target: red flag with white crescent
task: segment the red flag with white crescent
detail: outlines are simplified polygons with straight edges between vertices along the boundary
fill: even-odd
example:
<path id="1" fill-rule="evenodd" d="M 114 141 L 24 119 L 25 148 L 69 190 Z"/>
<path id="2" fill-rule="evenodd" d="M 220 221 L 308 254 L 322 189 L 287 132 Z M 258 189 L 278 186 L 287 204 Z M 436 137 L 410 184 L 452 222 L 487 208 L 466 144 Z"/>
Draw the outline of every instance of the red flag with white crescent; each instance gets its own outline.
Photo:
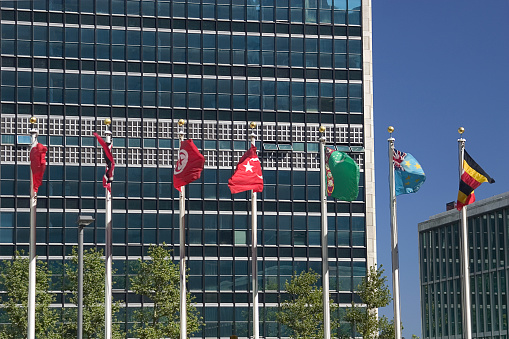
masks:
<path id="1" fill-rule="evenodd" d="M 261 164 L 256 152 L 256 148 L 253 144 L 250 149 L 246 152 L 240 160 L 232 177 L 229 179 L 228 184 L 232 194 L 243 192 L 248 190 L 252 190 L 255 192 L 263 192 L 263 178 Z"/>
<path id="2" fill-rule="evenodd" d="M 45 156 L 46 158 L 47 147 L 41 144 L 42 143 L 38 143 L 32 147 L 30 153 L 30 157 L 31 167 L 33 182 L 33 189 L 36 194 L 39 188 L 42 183 L 42 179 L 45 171 L 46 165 L 46 161 Z"/>
<path id="3" fill-rule="evenodd" d="M 205 161 L 204 156 L 199 151 L 192 139 L 188 139 L 181 142 L 177 163 L 176 162 L 174 170 L 173 183 L 175 188 L 180 191 L 182 186 L 186 185 L 200 178 L 202 170 L 203 170 Z"/>

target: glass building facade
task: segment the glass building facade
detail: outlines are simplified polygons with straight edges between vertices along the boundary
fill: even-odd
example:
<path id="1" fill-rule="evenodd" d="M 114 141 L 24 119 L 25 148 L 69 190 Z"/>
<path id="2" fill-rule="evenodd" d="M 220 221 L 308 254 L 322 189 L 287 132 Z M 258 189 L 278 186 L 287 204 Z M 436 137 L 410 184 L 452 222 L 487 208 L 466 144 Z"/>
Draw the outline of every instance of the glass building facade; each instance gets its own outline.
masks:
<path id="1" fill-rule="evenodd" d="M 321 274 L 319 167 L 319 125 L 326 126 L 327 144 L 349 153 L 361 167 L 360 197 L 351 203 L 328 200 L 329 254 L 331 296 L 343 308 L 352 303 L 354 289 L 376 258 L 374 189 L 371 36 L 371 0 L 233 0 L 58 0 L 0 1 L 1 59 L 0 88 L 0 259 L 10 259 L 16 250 L 28 252 L 29 232 L 29 117 L 36 116 L 40 142 L 48 146 L 48 165 L 38 199 L 37 222 L 37 255 L 47 261 L 52 272 L 52 286 L 60 307 L 69 307 L 69 299 L 62 289 L 63 266 L 77 240 L 77 215 L 93 215 L 97 221 L 84 230 L 85 246 L 104 247 L 105 235 L 103 174 L 105 161 L 92 133 L 105 134 L 104 118 L 111 118 L 116 165 L 113 187 L 113 234 L 114 298 L 123 302 L 121 317 L 127 330 L 132 326 L 131 310 L 143 306 L 143 301 L 129 290 L 129 277 L 135 273 L 133 262 L 146 254 L 149 244 L 162 243 L 173 245 L 175 260 L 179 259 L 178 193 L 172 186 L 173 163 L 178 152 L 177 120 L 186 119 L 186 137 L 192 139 L 207 159 L 202 178 L 186 187 L 189 287 L 205 322 L 197 337 L 249 336 L 252 332 L 251 316 L 249 194 L 231 195 L 227 183 L 237 162 L 248 147 L 249 122 L 256 121 L 257 143 L 266 185 L 258 201 L 258 263 L 262 336 L 285 336 L 284 330 L 264 315 L 266 310 L 277 308 L 284 295 L 284 283 L 293 273 L 311 268 Z"/>
<path id="2" fill-rule="evenodd" d="M 508 301 L 507 297 L 509 268 L 507 264 L 509 259 L 508 247 L 509 243 L 509 192 L 471 204 L 467 208 L 470 281 L 471 319 L 472 338 L 491 338 L 504 339 L 508 337 Z M 419 243 L 420 265 L 422 330 L 423 338 L 462 338 L 462 305 L 460 271 L 461 262 L 459 241 L 460 223 L 459 214 L 456 210 L 432 216 L 428 221 L 419 224 Z"/>

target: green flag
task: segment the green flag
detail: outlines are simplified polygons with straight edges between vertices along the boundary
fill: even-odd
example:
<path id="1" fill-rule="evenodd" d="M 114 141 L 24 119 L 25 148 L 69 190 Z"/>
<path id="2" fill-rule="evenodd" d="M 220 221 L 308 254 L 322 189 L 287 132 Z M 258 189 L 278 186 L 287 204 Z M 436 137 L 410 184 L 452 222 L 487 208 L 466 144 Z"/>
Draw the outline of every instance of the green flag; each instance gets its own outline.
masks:
<path id="1" fill-rule="evenodd" d="M 352 201 L 356 199 L 359 193 L 359 180 L 360 174 L 359 167 L 353 159 L 345 153 L 326 147 L 325 152 L 325 162 L 327 185 L 327 194 L 339 200 L 348 201 Z"/>

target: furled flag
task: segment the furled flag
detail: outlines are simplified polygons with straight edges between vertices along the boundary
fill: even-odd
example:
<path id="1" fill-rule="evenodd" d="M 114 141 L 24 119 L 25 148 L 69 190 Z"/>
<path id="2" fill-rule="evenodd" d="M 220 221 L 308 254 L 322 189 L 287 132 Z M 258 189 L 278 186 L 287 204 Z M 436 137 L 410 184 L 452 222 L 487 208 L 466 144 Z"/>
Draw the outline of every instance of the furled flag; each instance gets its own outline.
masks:
<path id="1" fill-rule="evenodd" d="M 42 183 L 42 179 L 45 171 L 46 165 L 46 161 L 45 156 L 46 158 L 47 147 L 40 143 L 36 142 L 36 144 L 32 146 L 30 153 L 30 157 L 31 167 L 33 182 L 33 189 L 36 194 L 39 188 Z"/>
<path id="2" fill-rule="evenodd" d="M 115 162 L 112 155 L 112 143 L 106 143 L 97 133 L 93 133 L 102 147 L 104 152 L 103 151 L 106 161 L 106 168 L 105 173 L 103 177 L 103 187 L 107 189 L 111 194 L 111 184 L 113 181 Z"/>
<path id="3" fill-rule="evenodd" d="M 175 166 L 173 180 L 174 187 L 181 192 L 181 187 L 190 183 L 200 178 L 202 170 L 203 170 L 205 161 L 204 156 L 199 151 L 191 139 L 187 139 L 181 143 L 177 162 Z"/>
<path id="4" fill-rule="evenodd" d="M 394 162 L 395 192 L 396 196 L 403 194 L 416 193 L 425 181 L 426 177 L 424 172 L 421 166 L 415 158 L 411 154 L 402 152 L 394 149 L 393 158 Z"/>
<path id="5" fill-rule="evenodd" d="M 325 150 L 325 164 L 327 184 L 327 191 L 328 195 L 343 201 L 352 201 L 356 199 L 359 193 L 359 182 L 360 174 L 359 167 L 353 159 L 345 153 L 326 147 Z"/>
<path id="6" fill-rule="evenodd" d="M 461 210 L 463 206 L 467 205 L 474 202 L 475 200 L 474 190 L 478 187 L 484 182 L 494 183 L 496 181 L 490 177 L 470 156 L 466 151 L 464 151 L 463 170 L 461 177 L 456 208 L 457 210 Z"/>
<path id="7" fill-rule="evenodd" d="M 243 192 L 248 190 L 252 190 L 255 192 L 263 192 L 263 178 L 261 164 L 256 152 L 256 148 L 253 144 L 250 149 L 244 154 L 240 160 L 232 177 L 229 179 L 228 184 L 232 194 Z"/>

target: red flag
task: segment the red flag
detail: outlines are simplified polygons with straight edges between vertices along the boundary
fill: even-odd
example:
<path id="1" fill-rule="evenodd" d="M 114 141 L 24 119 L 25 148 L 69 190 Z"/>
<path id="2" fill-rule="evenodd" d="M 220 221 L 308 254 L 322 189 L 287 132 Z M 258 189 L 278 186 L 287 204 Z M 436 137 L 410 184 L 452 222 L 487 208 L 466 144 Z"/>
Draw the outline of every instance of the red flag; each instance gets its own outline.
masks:
<path id="1" fill-rule="evenodd" d="M 175 165 L 173 180 L 174 187 L 181 192 L 181 187 L 190 183 L 200 178 L 202 170 L 203 170 L 205 161 L 204 156 L 199 151 L 191 139 L 188 139 L 181 142 L 177 163 Z"/>
<path id="2" fill-rule="evenodd" d="M 96 133 L 92 133 L 97 139 L 103 149 L 106 160 L 106 168 L 105 173 L 103 177 L 103 187 L 107 189 L 111 194 L 111 184 L 113 181 L 114 170 L 115 164 L 112 154 L 112 143 L 107 143 Z"/>
<path id="3" fill-rule="evenodd" d="M 232 194 L 252 190 L 255 192 L 263 192 L 263 180 L 261 164 L 256 152 L 256 148 L 253 144 L 250 149 L 246 152 L 240 160 L 232 177 L 229 179 L 228 184 Z"/>
<path id="4" fill-rule="evenodd" d="M 35 193 L 37 193 L 39 188 L 42 183 L 42 179 L 45 171 L 46 165 L 46 161 L 45 156 L 48 148 L 40 143 L 37 144 L 31 148 L 30 155 L 31 168 L 33 180 L 33 188 Z"/>

